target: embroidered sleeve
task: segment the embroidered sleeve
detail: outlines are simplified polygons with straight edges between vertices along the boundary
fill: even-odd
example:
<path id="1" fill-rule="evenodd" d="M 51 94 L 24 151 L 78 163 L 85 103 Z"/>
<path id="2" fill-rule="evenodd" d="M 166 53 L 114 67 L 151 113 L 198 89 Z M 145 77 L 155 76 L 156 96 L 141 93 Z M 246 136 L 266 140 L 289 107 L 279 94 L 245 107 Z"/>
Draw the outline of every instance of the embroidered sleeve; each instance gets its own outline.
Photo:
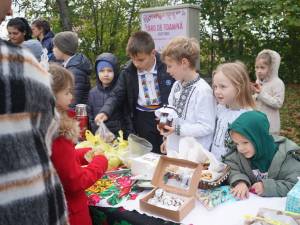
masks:
<path id="1" fill-rule="evenodd" d="M 178 124 L 176 124 L 175 127 L 175 131 L 176 135 L 180 136 L 180 132 L 181 126 Z"/>

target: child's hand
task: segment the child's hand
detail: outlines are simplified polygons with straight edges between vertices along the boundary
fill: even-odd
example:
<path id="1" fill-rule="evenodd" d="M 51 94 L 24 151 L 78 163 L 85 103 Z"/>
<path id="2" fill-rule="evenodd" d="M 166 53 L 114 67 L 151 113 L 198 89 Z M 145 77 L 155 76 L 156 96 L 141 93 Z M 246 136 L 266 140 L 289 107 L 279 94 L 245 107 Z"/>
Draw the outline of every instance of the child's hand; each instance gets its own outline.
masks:
<path id="1" fill-rule="evenodd" d="M 264 187 L 262 182 L 258 182 L 254 183 L 251 187 L 251 189 L 253 189 L 256 194 L 261 195 L 264 191 Z"/>
<path id="2" fill-rule="evenodd" d="M 170 135 L 170 134 L 174 133 L 175 129 L 175 127 L 170 127 L 172 126 L 165 125 L 163 129 L 160 129 L 158 128 L 160 132 L 161 135 L 166 136 Z"/>
<path id="3" fill-rule="evenodd" d="M 261 91 L 261 85 L 257 83 L 253 83 L 252 82 L 251 87 L 252 92 L 259 94 Z"/>
<path id="4" fill-rule="evenodd" d="M 164 140 L 160 147 L 160 149 L 161 153 L 166 154 L 167 154 L 166 145 L 166 140 Z"/>
<path id="5" fill-rule="evenodd" d="M 100 113 L 96 115 L 95 120 L 96 124 L 98 124 L 107 120 L 108 118 L 108 116 L 104 113 Z"/>
<path id="6" fill-rule="evenodd" d="M 243 200 L 244 199 L 248 198 L 249 194 L 249 189 L 246 183 L 242 181 L 238 183 L 235 187 L 231 189 L 231 193 L 236 197 Z"/>
<path id="7" fill-rule="evenodd" d="M 157 129 L 160 133 L 162 136 L 161 132 L 162 134 L 162 128 L 161 130 L 158 124 L 157 125 Z"/>

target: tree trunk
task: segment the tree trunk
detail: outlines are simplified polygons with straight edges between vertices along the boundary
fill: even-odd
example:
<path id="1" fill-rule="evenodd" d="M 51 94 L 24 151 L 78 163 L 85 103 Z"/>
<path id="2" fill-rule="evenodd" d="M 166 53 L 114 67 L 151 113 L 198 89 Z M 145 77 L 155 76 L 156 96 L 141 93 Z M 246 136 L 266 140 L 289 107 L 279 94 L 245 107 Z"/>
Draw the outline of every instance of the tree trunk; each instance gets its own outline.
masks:
<path id="1" fill-rule="evenodd" d="M 244 41 L 245 40 L 242 39 L 238 40 L 238 55 L 239 57 L 243 56 L 244 52 Z"/>
<path id="2" fill-rule="evenodd" d="M 95 4 L 94 0 L 91 0 L 90 2 L 91 4 L 93 16 L 93 23 L 95 31 L 95 52 L 96 54 L 100 52 L 100 41 L 98 25 L 98 19 L 99 21 L 98 14 L 98 8 Z"/>
<path id="3" fill-rule="evenodd" d="M 60 21 L 63 28 L 63 30 L 67 31 L 71 31 L 72 30 L 72 26 L 68 10 L 67 0 L 56 0 L 57 5 L 58 3 L 60 17 Z"/>
<path id="4" fill-rule="evenodd" d="M 110 41 L 109 50 L 110 52 L 114 52 L 116 48 L 116 40 L 115 38 L 117 34 L 119 22 L 119 18 L 121 17 L 118 16 L 120 12 L 120 8 L 117 4 L 117 7 L 115 9 L 115 19 L 114 17 L 110 32 L 110 38 L 111 36 Z"/>
<path id="5" fill-rule="evenodd" d="M 211 44 L 210 51 L 210 55 L 208 71 L 209 75 L 211 76 L 214 69 L 214 40 L 213 33 L 212 33 L 210 38 Z"/>
<path id="6" fill-rule="evenodd" d="M 130 36 L 132 31 L 132 21 L 134 17 L 136 2 L 136 0 L 133 0 L 132 3 L 132 4 L 129 14 L 130 12 L 129 17 L 127 31 L 127 40 Z"/>
<path id="7" fill-rule="evenodd" d="M 100 52 L 103 52 L 104 50 L 103 46 L 104 40 L 104 22 L 102 21 L 105 21 L 105 10 L 104 12 L 105 6 L 104 8 L 102 3 L 99 4 L 101 4 L 100 11 L 100 18 L 101 22 L 100 29 Z"/>
<path id="8" fill-rule="evenodd" d="M 222 54 L 226 53 L 225 43 L 224 39 L 224 35 L 221 24 L 220 25 L 220 21 L 217 21 L 216 26 L 217 24 L 217 33 L 219 45 L 220 51 L 221 49 Z"/>
<path id="9" fill-rule="evenodd" d="M 227 50 L 228 48 L 227 52 L 228 50 L 231 54 L 234 50 L 234 38 L 232 33 L 229 28 L 225 27 L 226 32 L 228 37 L 228 46 Z"/>

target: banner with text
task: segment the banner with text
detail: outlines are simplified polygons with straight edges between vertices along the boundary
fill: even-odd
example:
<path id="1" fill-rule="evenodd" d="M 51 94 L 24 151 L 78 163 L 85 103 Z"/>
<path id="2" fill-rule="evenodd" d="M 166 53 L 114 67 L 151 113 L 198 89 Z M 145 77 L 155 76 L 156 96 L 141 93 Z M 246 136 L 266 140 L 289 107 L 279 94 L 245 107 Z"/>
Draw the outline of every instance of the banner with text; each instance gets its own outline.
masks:
<path id="1" fill-rule="evenodd" d="M 173 38 L 177 36 L 187 36 L 187 9 L 176 9 L 172 10 L 161 11 L 151 12 L 141 12 L 141 23 L 142 30 L 147 32 L 151 34 L 151 35 L 154 40 L 157 51 L 161 52 L 165 45 Z"/>

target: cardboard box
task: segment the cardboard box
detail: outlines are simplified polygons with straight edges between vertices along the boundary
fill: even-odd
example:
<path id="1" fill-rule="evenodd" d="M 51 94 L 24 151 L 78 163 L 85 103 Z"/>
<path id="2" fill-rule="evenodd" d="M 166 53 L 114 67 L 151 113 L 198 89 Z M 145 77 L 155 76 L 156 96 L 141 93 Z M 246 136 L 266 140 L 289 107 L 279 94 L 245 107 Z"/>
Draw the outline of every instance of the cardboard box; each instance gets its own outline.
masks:
<path id="1" fill-rule="evenodd" d="M 296 213 L 300 213 L 300 179 L 293 188 L 289 191 L 287 195 L 286 206 L 285 210 L 288 211 Z"/>
<path id="2" fill-rule="evenodd" d="M 144 211 L 159 215 L 177 222 L 180 222 L 195 206 L 196 198 L 196 194 L 201 174 L 202 169 L 202 165 L 189 161 L 180 159 L 170 158 L 166 156 L 161 156 L 155 171 L 151 184 L 156 187 L 153 190 L 140 200 L 140 209 Z M 184 203 L 180 206 L 178 210 L 173 210 L 161 207 L 148 203 L 149 199 L 154 197 L 155 191 L 160 188 L 172 194 L 178 195 L 182 199 L 184 199 Z M 174 179 L 173 178 L 169 180 L 166 176 L 170 170 L 170 168 L 181 168 L 185 171 L 190 175 L 188 180 L 184 180 L 183 177 L 179 177 L 180 185 L 177 185 L 177 183 L 172 183 Z M 170 180 L 170 184 L 168 183 Z"/>

